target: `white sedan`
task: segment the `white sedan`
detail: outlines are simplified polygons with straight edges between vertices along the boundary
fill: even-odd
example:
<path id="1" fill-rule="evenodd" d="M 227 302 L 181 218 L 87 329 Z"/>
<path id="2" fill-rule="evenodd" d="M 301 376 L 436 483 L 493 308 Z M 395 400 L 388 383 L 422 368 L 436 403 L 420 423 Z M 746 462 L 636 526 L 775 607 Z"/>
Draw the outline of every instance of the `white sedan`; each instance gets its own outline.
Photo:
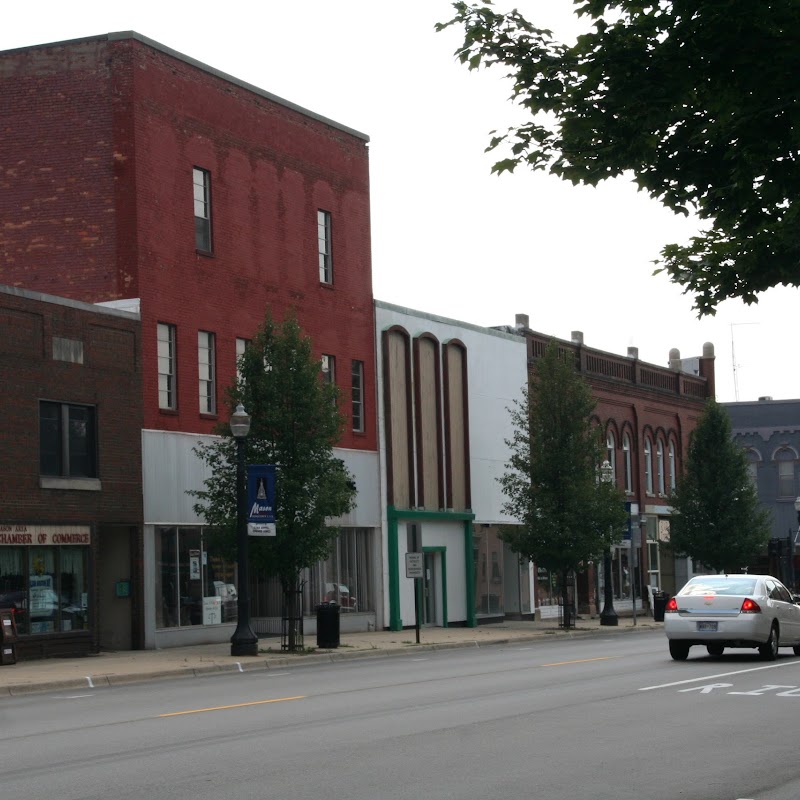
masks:
<path id="1" fill-rule="evenodd" d="M 672 659 L 685 661 L 692 645 L 704 645 L 711 656 L 721 656 L 725 648 L 758 648 L 761 659 L 774 660 L 777 656 L 779 647 L 793 647 L 795 655 L 800 655 L 800 607 L 795 598 L 778 579 L 767 575 L 723 574 L 693 577 L 665 607 L 664 626 Z"/>

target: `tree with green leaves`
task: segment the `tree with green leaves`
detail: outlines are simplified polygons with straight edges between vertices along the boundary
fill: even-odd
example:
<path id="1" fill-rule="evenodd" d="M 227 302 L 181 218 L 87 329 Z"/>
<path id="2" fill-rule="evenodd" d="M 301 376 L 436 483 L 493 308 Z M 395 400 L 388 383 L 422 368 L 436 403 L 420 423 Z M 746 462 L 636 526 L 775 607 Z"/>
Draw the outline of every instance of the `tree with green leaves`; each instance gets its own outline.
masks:
<path id="1" fill-rule="evenodd" d="M 627 519 L 622 492 L 613 483 L 601 481 L 600 468 L 604 455 L 601 433 L 591 419 L 595 406 L 588 383 L 576 372 L 572 350 L 563 350 L 554 339 L 536 363 L 530 384 L 511 410 L 514 436 L 505 442 L 512 453 L 500 482 L 507 500 L 502 508 L 520 524 L 502 528 L 501 537 L 513 551 L 556 574 L 565 610 L 569 608 L 567 591 L 569 575 L 591 560 L 599 559 L 608 547 L 620 540 Z"/>
<path id="2" fill-rule="evenodd" d="M 501 66 L 513 83 L 511 98 L 533 118 L 490 139 L 489 151 L 502 146 L 508 153 L 493 166 L 498 174 L 521 165 L 549 172 L 572 183 L 592 185 L 628 173 L 645 192 L 676 213 L 696 212 L 704 227 L 687 245 L 668 244 L 663 248 L 659 269 L 693 295 L 698 315 L 713 314 L 721 300 L 737 297 L 749 304 L 757 301 L 757 294 L 777 284 L 800 286 L 800 239 L 797 235 L 800 179 L 800 85 L 795 78 L 800 69 L 797 33 L 800 28 L 800 3 L 791 0 L 751 3 L 734 0 L 667 0 L 643 3 L 638 0 L 574 0 L 575 13 L 586 21 L 586 31 L 572 46 L 557 41 L 550 30 L 535 27 L 517 11 L 497 14 L 488 0 L 483 4 L 455 2 L 456 17 L 436 28 L 462 25 L 466 36 L 455 54 L 470 68 Z"/>
<path id="3" fill-rule="evenodd" d="M 716 571 L 739 572 L 766 548 L 771 529 L 769 512 L 760 505 L 756 489 L 749 477 L 747 460 L 744 450 L 733 440 L 730 418 L 723 408 L 713 400 L 709 400 L 692 435 L 684 471 L 678 477 L 677 486 L 669 501 L 672 506 L 670 529 L 670 545 L 677 554 L 691 557 L 694 561 Z"/>
<path id="4" fill-rule="evenodd" d="M 228 390 L 228 403 L 231 413 L 240 402 L 251 416 L 251 430 L 245 442 L 247 464 L 276 464 L 276 536 L 250 538 L 250 563 L 280 580 L 290 619 L 300 617 L 296 604 L 300 572 L 329 557 L 339 530 L 326 522 L 353 509 L 356 489 L 352 476 L 332 451 L 342 432 L 344 418 L 337 409 L 337 389 L 321 380 L 320 361 L 314 357 L 310 339 L 303 335 L 296 319 L 292 316 L 277 324 L 269 314 L 240 359 L 238 382 Z M 198 500 L 194 507 L 214 531 L 217 543 L 230 558 L 236 555 L 236 444 L 227 425 L 219 426 L 220 440 L 198 446 L 195 451 L 211 472 L 203 490 L 192 492 Z M 295 650 L 295 639 L 290 628 L 289 649 Z"/>

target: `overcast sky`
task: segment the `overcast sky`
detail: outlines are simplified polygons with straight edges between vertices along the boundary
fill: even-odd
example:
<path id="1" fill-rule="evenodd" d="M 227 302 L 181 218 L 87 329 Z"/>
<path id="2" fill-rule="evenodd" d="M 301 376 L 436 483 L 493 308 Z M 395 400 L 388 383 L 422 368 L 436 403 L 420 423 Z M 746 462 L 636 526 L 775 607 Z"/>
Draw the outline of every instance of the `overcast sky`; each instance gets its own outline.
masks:
<path id="1" fill-rule="evenodd" d="M 718 400 L 800 397 L 800 381 L 795 366 L 798 290 L 785 288 L 769 290 L 753 308 L 732 300 L 721 305 L 715 318 L 698 322 L 690 299 L 663 276 L 653 277 L 653 263 L 664 243 L 687 240 L 696 230 L 696 221 L 674 216 L 623 179 L 595 188 L 577 188 L 541 173 L 491 176 L 492 155 L 484 153 L 491 129 L 502 129 L 524 117 L 509 102 L 510 87 L 499 72 L 469 73 L 451 55 L 460 41 L 457 29 L 435 34 L 433 24 L 451 18 L 450 0 L 267 0 L 224 3 L 139 0 L 133 3 L 41 0 L 32 4 L 7 3 L 0 28 L 0 50 L 129 29 L 370 136 L 374 297 L 378 299 L 480 325 L 513 324 L 516 313 L 528 313 L 532 329 L 569 340 L 572 330 L 583 331 L 585 344 L 623 355 L 634 345 L 645 361 L 666 365 L 670 348 L 677 347 L 684 358 L 701 354 L 704 341 L 715 344 Z M 497 9 L 519 8 L 531 21 L 572 38 L 581 25 L 571 14 L 571 0 L 495 0 Z"/>

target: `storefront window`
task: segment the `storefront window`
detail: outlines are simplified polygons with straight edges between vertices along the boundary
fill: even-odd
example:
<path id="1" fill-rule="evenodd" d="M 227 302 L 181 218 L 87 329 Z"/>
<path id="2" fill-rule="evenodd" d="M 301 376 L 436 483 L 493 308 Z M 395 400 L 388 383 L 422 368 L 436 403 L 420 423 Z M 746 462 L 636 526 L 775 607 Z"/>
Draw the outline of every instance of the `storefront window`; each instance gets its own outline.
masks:
<path id="1" fill-rule="evenodd" d="M 17 630 L 20 635 L 60 633 L 88 629 L 88 547 L 54 546 L 45 545 L 36 547 L 0 547 L 0 608 L 11 609 L 15 616 Z"/>
<path id="2" fill-rule="evenodd" d="M 156 573 L 156 623 L 159 628 L 217 624 L 237 621 L 237 593 L 234 577 L 234 566 L 209 549 L 200 527 L 163 527 L 156 530 L 156 547 L 158 554 L 158 565 Z"/>
<path id="3" fill-rule="evenodd" d="M 473 528 L 473 553 L 475 572 L 475 611 L 478 616 L 497 616 L 505 613 L 504 606 L 503 558 L 504 546 L 497 530 L 487 525 L 478 525 Z"/>
<path id="4" fill-rule="evenodd" d="M 373 594 L 369 569 L 370 541 L 370 531 L 362 529 L 341 530 L 329 559 L 306 571 L 304 587 L 304 606 L 307 611 L 312 611 L 318 602 L 335 602 L 339 604 L 343 613 L 374 610 L 371 598 Z"/>

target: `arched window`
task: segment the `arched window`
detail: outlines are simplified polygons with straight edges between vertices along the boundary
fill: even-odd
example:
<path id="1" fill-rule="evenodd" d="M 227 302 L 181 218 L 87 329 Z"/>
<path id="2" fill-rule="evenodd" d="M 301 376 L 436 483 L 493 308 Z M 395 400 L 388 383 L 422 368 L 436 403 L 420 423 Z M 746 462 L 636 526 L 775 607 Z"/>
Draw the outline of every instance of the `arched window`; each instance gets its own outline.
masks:
<path id="1" fill-rule="evenodd" d="M 664 454 L 663 442 L 659 440 L 657 443 L 657 476 L 658 492 L 660 496 L 666 495 L 665 488 Z"/>
<path id="2" fill-rule="evenodd" d="M 761 460 L 759 453 L 755 450 L 751 448 L 747 448 L 746 453 L 748 464 L 748 476 L 754 488 L 758 489 L 758 464 Z"/>
<path id="3" fill-rule="evenodd" d="M 782 448 L 776 452 L 774 458 L 777 463 L 778 475 L 778 495 L 782 497 L 795 497 L 797 493 L 795 487 L 795 461 L 796 455 L 793 450 L 786 448 Z"/>
<path id="4" fill-rule="evenodd" d="M 677 473 L 676 460 L 675 442 L 670 442 L 669 445 L 668 455 L 669 461 L 669 480 L 670 492 L 674 492 L 676 488 Z"/>
<path id="5" fill-rule="evenodd" d="M 653 481 L 652 448 L 650 439 L 646 436 L 644 446 L 645 471 L 646 487 L 646 494 L 653 495 Z"/>
<path id="6" fill-rule="evenodd" d="M 628 493 L 632 493 L 632 473 L 631 450 L 631 442 L 627 431 L 623 436 L 623 452 L 624 460 L 625 482 L 625 491 Z"/>
<path id="7" fill-rule="evenodd" d="M 616 483 L 616 444 L 613 432 L 610 429 L 607 434 L 607 441 L 606 445 L 607 451 L 606 457 L 612 468 L 612 482 Z"/>

